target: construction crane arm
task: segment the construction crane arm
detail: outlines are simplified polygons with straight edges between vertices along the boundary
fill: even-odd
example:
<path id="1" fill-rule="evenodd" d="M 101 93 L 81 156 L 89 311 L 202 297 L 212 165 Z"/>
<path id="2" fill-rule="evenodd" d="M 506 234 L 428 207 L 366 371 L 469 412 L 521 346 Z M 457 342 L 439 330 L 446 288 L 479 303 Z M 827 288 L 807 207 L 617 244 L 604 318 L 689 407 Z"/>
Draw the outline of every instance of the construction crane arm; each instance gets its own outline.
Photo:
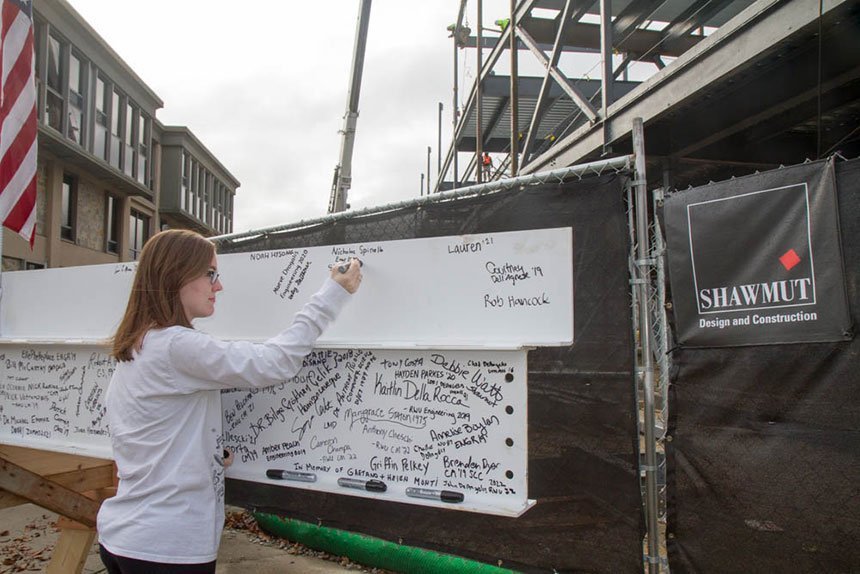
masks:
<path id="1" fill-rule="evenodd" d="M 341 144 L 338 164 L 335 169 L 335 174 L 327 213 L 333 213 L 343 211 L 347 208 L 347 197 L 351 184 L 352 159 L 358 114 L 358 108 L 371 4 L 371 0 L 361 0 L 357 23 L 347 104 L 341 136 Z"/>

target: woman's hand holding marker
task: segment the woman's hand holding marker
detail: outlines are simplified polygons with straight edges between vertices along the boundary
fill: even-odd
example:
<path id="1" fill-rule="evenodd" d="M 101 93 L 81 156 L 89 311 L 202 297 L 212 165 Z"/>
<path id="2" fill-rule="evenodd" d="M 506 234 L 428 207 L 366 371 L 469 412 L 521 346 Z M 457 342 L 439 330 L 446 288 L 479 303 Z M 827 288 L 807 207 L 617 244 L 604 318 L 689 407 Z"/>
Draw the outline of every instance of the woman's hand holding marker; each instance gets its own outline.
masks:
<path id="1" fill-rule="evenodd" d="M 362 278 L 361 270 L 362 264 L 360 260 L 356 258 L 352 258 L 348 264 L 341 264 L 333 266 L 331 270 L 331 278 L 351 294 L 357 291 L 360 285 Z"/>

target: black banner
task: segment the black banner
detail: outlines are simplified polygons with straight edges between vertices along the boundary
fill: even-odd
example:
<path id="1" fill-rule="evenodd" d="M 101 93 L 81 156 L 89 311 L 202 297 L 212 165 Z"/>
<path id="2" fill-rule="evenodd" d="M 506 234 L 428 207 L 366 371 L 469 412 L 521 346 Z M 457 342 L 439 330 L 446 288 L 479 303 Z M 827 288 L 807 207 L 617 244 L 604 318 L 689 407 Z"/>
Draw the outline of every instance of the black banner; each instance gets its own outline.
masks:
<path id="1" fill-rule="evenodd" d="M 628 265 L 629 243 L 623 199 L 625 178 L 609 174 L 599 177 L 507 191 L 401 209 L 370 216 L 349 218 L 282 234 L 265 234 L 232 247 L 233 252 L 428 237 L 536 229 L 564 226 L 573 227 L 574 308 L 586 310 L 574 316 L 575 343 L 567 347 L 544 347 L 529 351 L 527 411 L 528 445 L 528 495 L 538 503 L 518 518 L 419 506 L 228 479 L 226 496 L 230 503 L 349 531 L 465 557 L 527 573 L 582 572 L 642 573 L 642 546 L 644 527 L 638 467 L 638 436 L 636 425 Z"/>
<path id="2" fill-rule="evenodd" d="M 860 573 L 860 449 L 858 443 L 860 404 L 857 381 L 860 370 L 860 337 L 847 341 L 731 348 L 679 348 L 672 353 L 667 455 L 667 549 L 671 574 Z M 835 171 L 849 308 L 855 325 L 860 318 L 860 192 L 860 159 L 836 162 Z"/>
<path id="3" fill-rule="evenodd" d="M 819 161 L 718 183 L 674 194 L 666 200 L 664 209 L 668 260 L 679 345 L 695 347 L 730 346 L 844 340 L 851 337 L 844 281 L 832 161 Z"/>

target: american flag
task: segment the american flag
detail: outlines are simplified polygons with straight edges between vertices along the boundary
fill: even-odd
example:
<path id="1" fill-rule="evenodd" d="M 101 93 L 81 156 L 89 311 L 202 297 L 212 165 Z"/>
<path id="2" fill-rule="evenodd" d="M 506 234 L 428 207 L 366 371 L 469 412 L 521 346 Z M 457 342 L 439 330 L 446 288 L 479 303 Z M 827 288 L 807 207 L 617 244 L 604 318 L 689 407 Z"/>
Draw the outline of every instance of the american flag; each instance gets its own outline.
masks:
<path id="1" fill-rule="evenodd" d="M 0 71 L 2 75 L 0 81 L 0 132 L 0 218 L 4 226 L 18 233 L 32 245 L 35 237 L 36 209 L 37 130 L 36 93 L 34 78 L 34 45 L 32 19 L 32 0 L 1 0 L 2 4 L 2 30 L 0 34 Z"/>

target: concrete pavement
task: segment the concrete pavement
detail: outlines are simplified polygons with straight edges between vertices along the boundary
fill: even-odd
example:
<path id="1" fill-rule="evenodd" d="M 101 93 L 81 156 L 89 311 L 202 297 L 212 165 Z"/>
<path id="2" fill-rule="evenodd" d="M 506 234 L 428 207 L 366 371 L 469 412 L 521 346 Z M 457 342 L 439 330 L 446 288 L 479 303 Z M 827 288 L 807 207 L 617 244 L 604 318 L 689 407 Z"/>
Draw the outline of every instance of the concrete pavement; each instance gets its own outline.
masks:
<path id="1" fill-rule="evenodd" d="M 267 542 L 252 532 L 227 528 L 224 532 L 218 558 L 217 573 L 222 574 L 326 574 L 348 572 L 365 572 L 373 574 L 386 574 L 383 570 L 363 567 L 343 559 L 324 559 L 325 554 L 313 551 L 291 543 L 278 540 Z M 0 574 L 8 574 L 20 572 L 44 572 L 59 534 L 54 525 L 58 515 L 31 504 L 0 510 Z M 106 571 L 99 558 L 97 544 L 93 544 L 82 574 L 100 574 Z M 230 508 L 235 512 L 241 509 Z"/>

